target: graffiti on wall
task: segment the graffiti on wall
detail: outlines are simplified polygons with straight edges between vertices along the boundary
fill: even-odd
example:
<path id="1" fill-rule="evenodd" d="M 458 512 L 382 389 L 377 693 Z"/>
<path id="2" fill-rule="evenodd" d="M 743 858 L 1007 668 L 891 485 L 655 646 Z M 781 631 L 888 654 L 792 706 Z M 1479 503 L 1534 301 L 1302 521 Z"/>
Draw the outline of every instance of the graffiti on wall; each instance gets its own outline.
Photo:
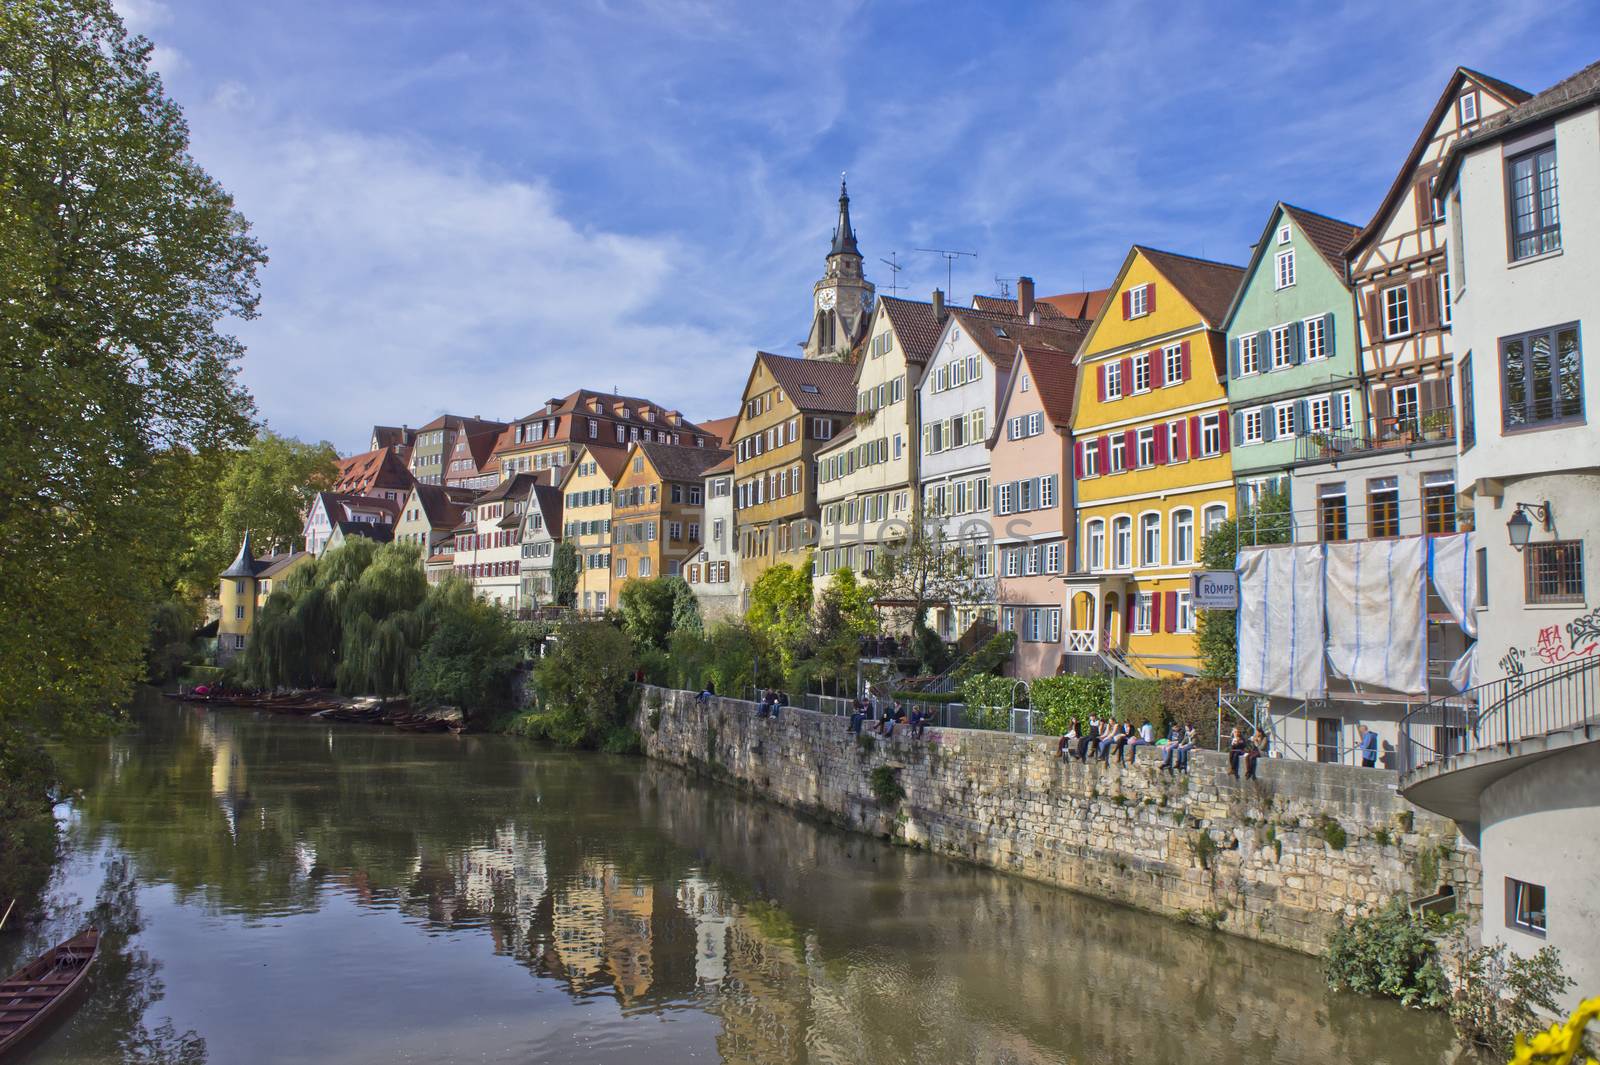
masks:
<path id="1" fill-rule="evenodd" d="M 1552 666 L 1600 654 L 1600 606 L 1566 623 L 1564 627 L 1559 623 L 1542 627 L 1538 632 L 1534 645 L 1530 649 L 1510 645 L 1497 664 L 1513 688 L 1519 688 L 1528 667 L 1527 658 L 1538 659 L 1537 666 Z"/>

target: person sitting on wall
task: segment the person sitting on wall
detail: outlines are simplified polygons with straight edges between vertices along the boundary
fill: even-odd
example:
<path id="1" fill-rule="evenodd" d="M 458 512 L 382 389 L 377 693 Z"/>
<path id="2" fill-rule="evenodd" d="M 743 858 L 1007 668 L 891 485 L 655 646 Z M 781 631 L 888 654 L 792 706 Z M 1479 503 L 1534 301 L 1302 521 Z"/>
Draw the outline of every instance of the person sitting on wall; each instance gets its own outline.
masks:
<path id="1" fill-rule="evenodd" d="M 1362 768 L 1376 768 L 1379 751 L 1378 735 L 1364 724 L 1358 724 L 1358 750 L 1360 755 Z"/>
<path id="2" fill-rule="evenodd" d="M 1131 722 L 1123 722 L 1116 737 L 1115 750 L 1118 766 L 1124 765 L 1129 743 L 1137 737 Z"/>
<path id="3" fill-rule="evenodd" d="M 1189 762 L 1190 754 L 1196 745 L 1197 735 L 1195 727 L 1191 725 L 1185 727 L 1183 735 L 1178 744 L 1177 765 L 1177 770 L 1187 773 L 1189 769 Z"/>
<path id="4" fill-rule="evenodd" d="M 932 711 L 925 707 L 920 707 L 911 714 L 912 736 L 919 739 L 924 735 L 928 723 L 932 716 Z"/>
<path id="5" fill-rule="evenodd" d="M 1108 764 L 1111 749 L 1116 745 L 1116 741 L 1120 731 L 1120 724 L 1107 719 L 1102 725 L 1097 748 L 1097 756 L 1099 760 Z"/>
<path id="6" fill-rule="evenodd" d="M 1265 733 L 1258 728 L 1248 742 L 1245 757 L 1246 771 L 1245 780 L 1256 780 L 1257 765 L 1260 758 L 1268 751 L 1269 741 Z"/>
<path id="7" fill-rule="evenodd" d="M 1239 728 L 1235 727 L 1231 733 L 1229 748 L 1229 774 L 1237 779 L 1240 775 L 1240 764 L 1247 752 L 1248 745 Z"/>
<path id="8" fill-rule="evenodd" d="M 709 702 L 709 700 L 714 694 L 711 683 L 708 681 L 696 696 L 697 703 L 703 707 Z"/>
<path id="9" fill-rule="evenodd" d="M 1154 733 L 1152 723 L 1146 718 L 1135 735 L 1130 736 L 1127 742 L 1127 750 L 1129 761 L 1136 762 L 1135 753 L 1136 748 L 1142 745 L 1154 745 Z"/>
<path id="10" fill-rule="evenodd" d="M 1097 715 L 1091 715 L 1087 726 L 1078 742 L 1077 756 L 1079 761 L 1086 764 L 1091 752 L 1097 748 L 1101 726 L 1101 722 Z"/>
<path id="11" fill-rule="evenodd" d="M 1061 736 L 1058 745 L 1058 758 L 1064 761 L 1070 762 L 1079 739 L 1078 729 L 1075 719 L 1069 719 L 1067 731 Z"/>
<path id="12" fill-rule="evenodd" d="M 1162 749 L 1162 755 L 1159 767 L 1161 771 L 1172 773 L 1176 771 L 1178 764 L 1177 755 L 1184 736 L 1184 727 L 1175 723 L 1170 730 Z"/>
<path id="13" fill-rule="evenodd" d="M 848 733 L 860 734 L 862 724 L 866 717 L 866 713 L 862 700 L 857 699 L 849 719 Z"/>

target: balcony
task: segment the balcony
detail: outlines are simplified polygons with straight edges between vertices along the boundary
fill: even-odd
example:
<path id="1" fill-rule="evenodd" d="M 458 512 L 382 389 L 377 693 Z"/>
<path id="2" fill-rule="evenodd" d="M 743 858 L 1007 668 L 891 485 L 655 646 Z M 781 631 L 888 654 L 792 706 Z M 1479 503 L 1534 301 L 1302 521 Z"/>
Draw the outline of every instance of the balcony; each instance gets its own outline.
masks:
<path id="1" fill-rule="evenodd" d="M 1456 440 L 1453 406 L 1378 419 L 1375 432 L 1352 428 L 1307 433 L 1296 440 L 1295 460 L 1299 462 L 1326 461 L 1377 451 L 1406 449 L 1452 443 Z"/>

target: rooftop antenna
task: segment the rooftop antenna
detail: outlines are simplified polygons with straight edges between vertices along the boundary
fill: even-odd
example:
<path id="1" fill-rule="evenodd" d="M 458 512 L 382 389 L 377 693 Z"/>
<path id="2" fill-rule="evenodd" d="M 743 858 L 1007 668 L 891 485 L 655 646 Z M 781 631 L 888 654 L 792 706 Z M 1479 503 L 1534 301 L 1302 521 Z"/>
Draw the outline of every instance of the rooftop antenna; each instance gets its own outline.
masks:
<path id="1" fill-rule="evenodd" d="M 999 291 L 999 298 L 1006 299 L 1012 299 L 1010 284 L 1018 279 L 1017 278 L 996 276 L 994 279 Z"/>
<path id="2" fill-rule="evenodd" d="M 898 262 L 898 252 L 891 252 L 891 259 L 884 259 L 880 257 L 879 261 L 889 267 L 891 271 L 891 295 L 897 295 L 898 289 L 898 274 L 903 268 Z"/>
<path id="3" fill-rule="evenodd" d="M 954 302 L 953 295 L 950 291 L 953 273 L 953 262 L 960 257 L 968 257 L 977 258 L 977 253 L 944 249 L 922 248 L 915 248 L 916 251 L 936 254 L 945 258 L 947 263 L 947 282 L 946 291 L 951 297 L 952 304 Z"/>

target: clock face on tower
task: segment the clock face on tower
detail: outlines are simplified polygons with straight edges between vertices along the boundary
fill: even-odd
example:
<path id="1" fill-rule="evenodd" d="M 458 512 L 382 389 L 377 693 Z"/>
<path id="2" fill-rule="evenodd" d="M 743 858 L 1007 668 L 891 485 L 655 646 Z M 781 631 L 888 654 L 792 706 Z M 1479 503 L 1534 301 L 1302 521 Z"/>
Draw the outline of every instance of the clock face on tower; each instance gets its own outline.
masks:
<path id="1" fill-rule="evenodd" d="M 826 288 L 817 293 L 817 304 L 819 309 L 824 310 L 830 310 L 834 308 L 836 302 L 837 294 L 836 290 L 832 288 Z"/>

